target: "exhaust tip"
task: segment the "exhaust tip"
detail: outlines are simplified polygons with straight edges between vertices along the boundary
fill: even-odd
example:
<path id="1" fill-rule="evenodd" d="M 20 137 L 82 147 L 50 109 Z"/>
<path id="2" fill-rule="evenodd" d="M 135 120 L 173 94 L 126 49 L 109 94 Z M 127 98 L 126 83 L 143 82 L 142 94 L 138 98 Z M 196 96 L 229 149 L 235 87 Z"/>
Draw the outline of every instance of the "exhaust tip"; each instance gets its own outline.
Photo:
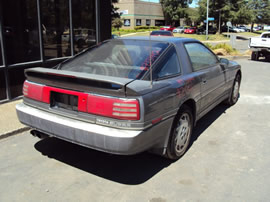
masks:
<path id="1" fill-rule="evenodd" d="M 37 137 L 41 139 L 44 139 L 50 136 L 48 135 L 36 130 L 31 130 L 30 133 L 35 137 Z"/>

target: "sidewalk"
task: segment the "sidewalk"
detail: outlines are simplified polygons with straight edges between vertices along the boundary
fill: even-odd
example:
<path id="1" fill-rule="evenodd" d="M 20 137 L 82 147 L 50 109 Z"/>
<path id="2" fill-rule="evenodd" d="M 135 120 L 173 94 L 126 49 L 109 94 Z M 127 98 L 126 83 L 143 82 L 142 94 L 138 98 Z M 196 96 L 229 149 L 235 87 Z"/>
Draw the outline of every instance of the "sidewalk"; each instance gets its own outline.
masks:
<path id="1" fill-rule="evenodd" d="M 19 103 L 22 102 L 22 99 L 14 101 L 8 103 L 0 104 L 0 139 L 16 134 L 27 130 L 30 128 L 20 123 L 17 117 L 15 106 Z"/>

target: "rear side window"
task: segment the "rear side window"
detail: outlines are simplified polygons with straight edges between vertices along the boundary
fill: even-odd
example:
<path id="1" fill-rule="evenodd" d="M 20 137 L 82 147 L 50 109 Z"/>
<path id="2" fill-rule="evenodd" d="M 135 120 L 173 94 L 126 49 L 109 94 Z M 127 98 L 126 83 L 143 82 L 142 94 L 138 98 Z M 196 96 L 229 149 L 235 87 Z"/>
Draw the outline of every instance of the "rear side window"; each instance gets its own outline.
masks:
<path id="1" fill-rule="evenodd" d="M 154 73 L 153 78 L 156 79 L 161 78 L 178 74 L 181 72 L 180 67 L 180 66 L 177 53 L 174 47 L 171 47 L 169 51 L 164 55 L 162 60 L 158 66 L 157 67 Z"/>
<path id="2" fill-rule="evenodd" d="M 69 62 L 63 63 L 60 69 L 64 70 L 94 74 L 110 76 L 135 79 L 140 79 L 148 70 L 151 64 L 153 64 L 162 53 L 168 46 L 170 44 L 163 42 L 151 41 L 151 43 L 146 40 L 117 39 L 108 41 L 78 56 Z"/>
<path id="3" fill-rule="evenodd" d="M 199 43 L 189 43 L 185 44 L 186 49 L 191 61 L 193 68 L 194 71 L 197 71 L 214 65 L 218 63 L 218 61 L 216 57 L 211 51 L 201 44 Z"/>
<path id="4" fill-rule="evenodd" d="M 265 34 L 261 36 L 263 37 L 261 38 L 270 38 L 270 34 Z"/>

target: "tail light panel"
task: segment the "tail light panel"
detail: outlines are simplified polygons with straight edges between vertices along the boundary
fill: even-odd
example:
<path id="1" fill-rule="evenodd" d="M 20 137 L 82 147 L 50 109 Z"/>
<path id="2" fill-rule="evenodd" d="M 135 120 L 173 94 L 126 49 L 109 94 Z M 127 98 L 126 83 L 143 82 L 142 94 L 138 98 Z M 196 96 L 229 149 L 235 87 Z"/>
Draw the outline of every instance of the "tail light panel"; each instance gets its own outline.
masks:
<path id="1" fill-rule="evenodd" d="M 23 87 L 23 94 L 24 96 L 34 100 L 42 102 L 49 103 L 49 100 L 45 98 L 44 93 L 44 87 L 45 87 L 44 85 L 36 84 L 31 82 L 25 81 Z"/>
<path id="2" fill-rule="evenodd" d="M 51 98 L 50 100 L 51 92 L 53 92 L 77 96 L 78 96 L 78 111 L 112 118 L 124 120 L 140 120 L 140 105 L 138 99 L 125 99 L 109 97 L 97 95 L 90 94 L 62 89 L 51 87 L 33 83 L 25 80 L 23 87 L 23 95 L 28 98 L 45 103 L 50 104 Z"/>
<path id="3" fill-rule="evenodd" d="M 90 113 L 108 117 L 127 120 L 139 120 L 140 118 L 140 112 L 139 101 L 136 99 L 120 99 L 108 97 L 99 96 L 95 95 L 88 95 L 87 110 L 88 113 Z"/>

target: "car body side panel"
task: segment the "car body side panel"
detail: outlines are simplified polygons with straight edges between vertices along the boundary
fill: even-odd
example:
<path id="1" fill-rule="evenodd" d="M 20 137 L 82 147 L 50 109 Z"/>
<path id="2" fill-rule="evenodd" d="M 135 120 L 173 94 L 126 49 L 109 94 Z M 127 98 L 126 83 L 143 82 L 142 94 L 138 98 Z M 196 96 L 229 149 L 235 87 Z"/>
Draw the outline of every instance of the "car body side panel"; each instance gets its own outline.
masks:
<path id="1" fill-rule="evenodd" d="M 220 66 L 220 64 L 218 64 L 203 70 L 201 86 L 201 94 L 202 98 L 201 107 L 201 111 L 205 110 L 207 108 L 212 104 L 224 93 L 225 83 L 225 75 Z"/>

